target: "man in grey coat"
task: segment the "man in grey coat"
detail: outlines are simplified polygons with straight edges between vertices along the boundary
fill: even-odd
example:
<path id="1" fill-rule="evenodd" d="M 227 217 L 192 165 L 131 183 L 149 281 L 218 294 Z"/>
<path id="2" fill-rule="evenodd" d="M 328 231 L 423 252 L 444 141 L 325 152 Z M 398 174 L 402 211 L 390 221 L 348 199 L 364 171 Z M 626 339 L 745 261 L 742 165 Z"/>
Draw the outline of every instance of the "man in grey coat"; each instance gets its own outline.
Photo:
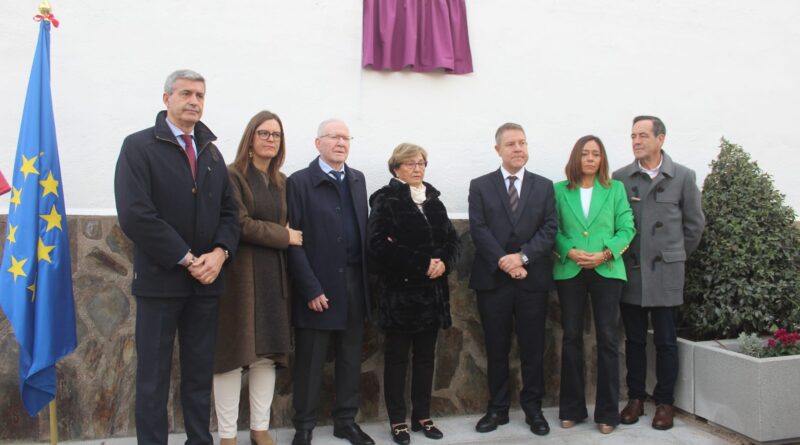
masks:
<path id="1" fill-rule="evenodd" d="M 624 183 L 635 219 L 637 234 L 624 256 L 628 279 L 621 301 L 621 312 L 626 335 L 626 355 L 628 396 L 629 400 L 621 415 L 621 424 L 634 424 L 644 412 L 646 364 L 645 347 L 649 316 L 654 332 L 657 383 L 653 394 L 657 407 L 652 424 L 654 429 L 665 430 L 673 426 L 673 394 L 678 371 L 676 321 L 683 298 L 685 272 L 684 267 L 687 257 L 699 244 L 705 224 L 700 195 L 694 171 L 673 161 L 662 149 L 666 134 L 665 126 L 659 118 L 651 116 L 639 116 L 634 119 L 631 137 L 635 159 L 633 163 L 614 172 L 613 178 Z"/>

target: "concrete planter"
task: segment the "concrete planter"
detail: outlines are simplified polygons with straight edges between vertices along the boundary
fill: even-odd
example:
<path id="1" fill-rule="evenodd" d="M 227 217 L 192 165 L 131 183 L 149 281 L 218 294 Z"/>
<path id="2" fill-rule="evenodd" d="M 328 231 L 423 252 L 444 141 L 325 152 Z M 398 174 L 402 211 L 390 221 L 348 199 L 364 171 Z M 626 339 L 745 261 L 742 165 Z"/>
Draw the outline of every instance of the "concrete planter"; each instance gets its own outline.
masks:
<path id="1" fill-rule="evenodd" d="M 678 349 L 679 371 L 674 393 L 674 405 L 684 411 L 691 413 L 695 413 L 695 391 L 694 368 L 694 348 L 697 343 L 683 338 L 678 337 Z M 647 390 L 649 394 L 652 394 L 656 384 L 656 353 L 653 341 L 653 332 L 648 330 L 647 351 Z"/>
<path id="2" fill-rule="evenodd" d="M 737 347 L 737 340 L 721 340 L 725 348 L 713 341 L 696 343 L 694 350 L 694 398 L 695 414 L 712 422 L 733 430 L 759 442 L 776 441 L 789 441 L 796 443 L 793 439 L 800 439 L 800 362 L 800 355 L 770 358 L 754 358 L 734 351 Z"/>

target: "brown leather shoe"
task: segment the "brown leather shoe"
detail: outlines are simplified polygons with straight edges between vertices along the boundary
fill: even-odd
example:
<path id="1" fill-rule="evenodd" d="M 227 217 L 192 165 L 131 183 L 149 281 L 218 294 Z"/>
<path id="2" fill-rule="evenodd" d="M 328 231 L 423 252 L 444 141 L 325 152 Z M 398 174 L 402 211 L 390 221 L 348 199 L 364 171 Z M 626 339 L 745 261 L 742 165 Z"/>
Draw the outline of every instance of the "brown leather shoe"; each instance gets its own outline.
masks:
<path id="1" fill-rule="evenodd" d="M 265 431 L 250 430 L 250 435 L 251 445 L 275 445 L 275 444 L 268 432 L 269 431 L 263 430 Z"/>
<path id="2" fill-rule="evenodd" d="M 644 401 L 639 399 L 630 399 L 625 407 L 622 411 L 620 415 L 620 422 L 626 425 L 633 424 L 638 422 L 640 416 L 644 415 Z"/>
<path id="3" fill-rule="evenodd" d="M 653 419 L 652 424 L 652 428 L 659 430 L 667 430 L 673 427 L 674 407 L 671 405 L 659 404 L 661 405 L 657 405 L 656 412 Z"/>
<path id="4" fill-rule="evenodd" d="M 236 445 L 237 441 L 237 438 L 233 437 L 235 438 L 220 438 L 219 444 L 222 445 Z"/>

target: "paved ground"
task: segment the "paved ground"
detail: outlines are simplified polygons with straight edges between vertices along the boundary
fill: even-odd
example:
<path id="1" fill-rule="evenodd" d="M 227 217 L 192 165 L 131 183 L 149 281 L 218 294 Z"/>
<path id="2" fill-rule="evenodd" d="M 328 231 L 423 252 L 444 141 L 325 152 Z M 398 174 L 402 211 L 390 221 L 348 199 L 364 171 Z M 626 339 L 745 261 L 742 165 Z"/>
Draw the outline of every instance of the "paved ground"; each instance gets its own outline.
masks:
<path id="1" fill-rule="evenodd" d="M 493 432 L 483 434 L 475 432 L 474 426 L 481 415 L 460 416 L 436 419 L 438 427 L 446 434 L 443 440 L 429 440 L 420 433 L 412 433 L 411 445 L 492 444 L 515 445 L 519 444 L 574 445 L 612 444 L 619 445 L 721 445 L 750 443 L 740 437 L 730 433 L 720 431 L 696 420 L 691 416 L 681 415 L 676 418 L 675 426 L 670 431 L 657 431 L 651 428 L 650 423 L 654 408 L 652 404 L 646 404 L 646 415 L 636 424 L 628 426 L 622 425 L 609 435 L 601 435 L 592 422 L 581 423 L 570 429 L 560 429 L 557 417 L 557 408 L 544 409 L 545 416 L 550 423 L 551 433 L 543 437 L 533 435 L 524 422 L 524 414 L 520 411 L 512 412 L 510 423 Z M 347 441 L 333 437 L 332 426 L 320 426 L 314 430 L 313 445 L 349 445 Z M 379 444 L 392 445 L 388 424 L 382 423 L 368 423 L 361 426 Z M 135 445 L 135 438 L 116 438 L 110 439 L 79 442 L 63 442 L 70 445 Z M 290 445 L 294 433 L 292 429 L 283 428 L 270 431 L 277 445 Z M 182 445 L 185 440 L 185 434 L 170 435 L 169 445 Z M 237 442 L 242 445 L 250 444 L 247 431 L 241 431 Z"/>

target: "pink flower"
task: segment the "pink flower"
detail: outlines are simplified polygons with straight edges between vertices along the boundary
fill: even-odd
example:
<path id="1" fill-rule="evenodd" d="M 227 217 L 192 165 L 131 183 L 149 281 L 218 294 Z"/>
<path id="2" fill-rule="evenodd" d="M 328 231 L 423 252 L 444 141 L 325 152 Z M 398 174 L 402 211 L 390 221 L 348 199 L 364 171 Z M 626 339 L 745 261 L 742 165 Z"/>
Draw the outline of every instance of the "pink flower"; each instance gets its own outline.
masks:
<path id="1" fill-rule="evenodd" d="M 777 346 L 777 344 L 774 339 L 768 339 L 768 340 L 767 344 L 769 348 L 776 348 Z"/>
<path id="2" fill-rule="evenodd" d="M 800 340 L 800 334 L 796 333 L 790 333 L 792 334 L 787 334 L 780 339 L 783 344 L 787 346 L 792 346 Z"/>

